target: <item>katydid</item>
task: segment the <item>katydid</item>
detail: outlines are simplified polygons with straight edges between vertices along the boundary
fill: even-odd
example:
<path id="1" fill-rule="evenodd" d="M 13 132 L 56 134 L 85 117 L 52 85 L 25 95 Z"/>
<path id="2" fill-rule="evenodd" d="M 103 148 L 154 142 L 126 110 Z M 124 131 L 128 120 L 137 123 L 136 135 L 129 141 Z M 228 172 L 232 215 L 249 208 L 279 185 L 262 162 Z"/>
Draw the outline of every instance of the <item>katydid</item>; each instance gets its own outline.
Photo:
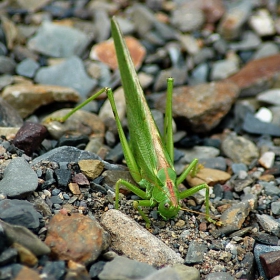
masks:
<path id="1" fill-rule="evenodd" d="M 97 97 L 105 91 L 107 93 L 117 125 L 118 132 L 126 162 L 132 177 L 139 186 L 136 186 L 122 179 L 118 180 L 115 187 L 116 192 L 115 203 L 115 208 L 119 209 L 119 194 L 120 186 L 123 185 L 139 197 L 140 199 L 133 204 L 145 221 L 147 228 L 150 224 L 150 220 L 143 212 L 142 207 L 153 207 L 157 206 L 159 214 L 165 219 L 169 219 L 175 217 L 181 208 L 180 205 L 180 200 L 190 196 L 202 189 L 206 189 L 206 217 L 208 221 L 216 223 L 210 218 L 209 209 L 209 188 L 207 184 L 202 184 L 183 191 L 179 192 L 178 187 L 185 179 L 188 174 L 195 175 L 198 170 L 198 160 L 194 159 L 178 178 L 174 168 L 174 154 L 172 124 L 172 102 L 173 78 L 167 79 L 167 97 L 164 127 L 164 136 L 160 134 L 146 101 L 129 52 L 124 40 L 118 24 L 114 16 L 111 21 L 111 31 L 115 46 L 121 78 L 122 84 L 124 91 L 127 109 L 128 128 L 130 137 L 128 143 L 120 121 L 111 89 L 107 88 L 102 89 L 76 108 L 61 121 L 66 120 L 70 115 L 83 106 Z"/>

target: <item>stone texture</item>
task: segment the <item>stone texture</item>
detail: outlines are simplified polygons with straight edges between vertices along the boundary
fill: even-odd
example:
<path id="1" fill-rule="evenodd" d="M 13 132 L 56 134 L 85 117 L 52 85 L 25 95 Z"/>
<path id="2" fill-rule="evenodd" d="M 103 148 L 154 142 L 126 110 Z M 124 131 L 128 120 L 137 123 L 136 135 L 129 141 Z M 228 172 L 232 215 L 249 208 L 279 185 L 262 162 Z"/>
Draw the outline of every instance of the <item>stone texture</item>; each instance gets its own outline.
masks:
<path id="1" fill-rule="evenodd" d="M 48 226 L 48 231 L 45 243 L 51 247 L 51 255 L 55 258 L 61 260 L 72 260 L 87 265 L 91 263 L 98 258 L 102 251 L 106 249 L 109 245 L 109 236 L 100 226 L 98 222 L 80 214 L 76 213 L 71 214 L 70 216 L 64 215 L 60 212 L 52 218 Z"/>
<path id="2" fill-rule="evenodd" d="M 203 84 L 189 87 L 185 86 L 174 88 L 173 97 L 173 117 L 178 119 L 183 123 L 191 127 L 194 132 L 205 132 L 210 130 L 219 124 L 221 120 L 229 111 L 232 105 L 238 96 L 239 92 L 238 88 L 233 83 L 221 82 L 213 82 L 208 84 Z M 155 105 L 159 110 L 164 111 L 166 99 L 165 97 L 159 99 Z"/>
<path id="3" fill-rule="evenodd" d="M 65 87 L 49 85 L 20 84 L 16 85 L 12 85 L 5 88 L 2 95 L 3 99 L 7 101 L 12 106 L 17 110 L 21 117 L 26 117 L 33 113 L 34 111 L 43 105 L 46 105 L 56 101 L 59 102 L 64 101 L 77 102 L 79 99 L 79 94 L 73 89 Z"/>
<path id="4" fill-rule="evenodd" d="M 236 84 L 241 90 L 240 95 L 243 96 L 254 96 L 263 91 L 270 88 L 275 80 L 277 80 L 280 73 L 280 54 L 273 55 L 248 62 L 242 69 L 232 76 L 226 79 Z"/>
<path id="5" fill-rule="evenodd" d="M 165 265 L 169 265 L 177 263 L 183 263 L 183 259 L 165 244 L 133 220 L 119 211 L 112 209 L 103 214 L 101 221 L 102 226 L 111 233 L 112 239 L 111 248 L 131 259 L 143 262 L 159 267 Z"/>

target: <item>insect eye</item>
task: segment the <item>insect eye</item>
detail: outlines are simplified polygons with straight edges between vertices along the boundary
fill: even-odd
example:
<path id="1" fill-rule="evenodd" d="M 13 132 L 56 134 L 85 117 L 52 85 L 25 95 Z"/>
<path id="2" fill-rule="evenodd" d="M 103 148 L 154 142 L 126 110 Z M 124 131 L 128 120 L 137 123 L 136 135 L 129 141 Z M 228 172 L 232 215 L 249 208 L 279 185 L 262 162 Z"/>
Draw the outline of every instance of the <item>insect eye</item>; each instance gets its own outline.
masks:
<path id="1" fill-rule="evenodd" d="M 169 208 L 169 204 L 167 203 L 165 203 L 164 206 L 167 210 Z"/>

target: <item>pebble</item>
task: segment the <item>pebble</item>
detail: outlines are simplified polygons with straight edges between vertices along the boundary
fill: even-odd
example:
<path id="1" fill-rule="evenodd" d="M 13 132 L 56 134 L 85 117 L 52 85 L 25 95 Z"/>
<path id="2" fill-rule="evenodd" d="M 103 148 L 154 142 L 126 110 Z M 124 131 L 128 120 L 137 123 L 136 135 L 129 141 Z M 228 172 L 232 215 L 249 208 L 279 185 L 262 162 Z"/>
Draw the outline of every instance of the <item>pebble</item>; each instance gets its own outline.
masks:
<path id="1" fill-rule="evenodd" d="M 39 147 L 43 140 L 46 138 L 47 134 L 47 130 L 45 126 L 36 123 L 26 122 L 18 131 L 13 140 L 13 144 L 18 148 L 24 151 L 27 155 L 31 156 L 33 152 L 35 152 Z"/>
<path id="2" fill-rule="evenodd" d="M 134 278 L 146 279 L 147 276 L 153 274 L 156 270 L 152 265 L 148 265 L 148 264 L 133 260 L 127 258 L 122 256 L 116 256 L 113 260 L 105 264 L 105 265 L 100 274 L 98 274 L 98 278 L 101 280 L 120 279 L 136 279 Z M 122 267 L 123 269 L 121 270 L 118 268 Z"/>
<path id="3" fill-rule="evenodd" d="M 133 220 L 119 211 L 111 209 L 103 214 L 101 221 L 102 226 L 109 232 L 110 232 L 112 237 L 112 241 L 111 248 L 114 249 L 127 257 L 140 262 L 144 262 L 154 266 L 159 267 L 165 265 L 170 265 L 178 263 L 183 263 L 183 259 L 166 245 Z M 129 246 L 134 243 L 133 247 Z"/>
<path id="4" fill-rule="evenodd" d="M 197 132 L 204 132 L 212 129 L 220 123 L 221 118 L 227 114 L 230 109 L 231 105 L 237 97 L 239 92 L 238 88 L 233 83 L 215 82 L 207 84 L 203 84 L 191 87 L 184 86 L 175 88 L 173 94 L 173 118 L 180 118 L 181 122 L 190 124 L 192 129 Z M 160 98 L 155 106 L 158 109 L 162 111 L 165 106 L 165 98 Z M 208 118 L 210 114 L 212 118 Z"/>
<path id="5" fill-rule="evenodd" d="M 197 241 L 192 241 L 189 245 L 188 252 L 185 259 L 185 263 L 187 264 L 191 264 L 202 263 L 204 258 L 204 253 L 206 252 L 207 248 L 207 247 L 205 244 L 196 242 Z"/>
<path id="6" fill-rule="evenodd" d="M 101 161 L 97 160 L 92 160 L 88 159 L 90 160 L 82 160 L 78 162 L 78 164 L 80 168 L 82 173 L 88 178 L 92 180 L 98 177 L 102 172 L 104 168 L 104 164 Z"/>
<path id="7" fill-rule="evenodd" d="M 86 135 L 90 137 L 93 136 L 97 136 L 104 135 L 105 131 L 105 126 L 101 119 L 96 115 L 92 113 L 86 111 L 80 110 L 71 115 L 66 121 L 62 123 L 53 119 L 57 118 L 61 118 L 68 114 L 72 110 L 68 109 L 62 109 L 57 111 L 56 111 L 51 114 L 47 116 L 42 120 L 42 124 L 45 125 L 49 132 L 53 137 L 55 139 L 59 139 L 65 135 Z"/>
<path id="8" fill-rule="evenodd" d="M 270 89 L 266 91 L 262 92 L 257 95 L 257 100 L 270 104 L 276 105 L 280 105 L 279 99 L 278 99 L 280 96 L 280 89 L 276 88 L 272 89 Z"/>
<path id="9" fill-rule="evenodd" d="M 55 85 L 65 87 L 69 87 L 73 89 L 79 93 L 82 100 L 86 99 L 88 94 L 91 92 L 96 85 L 96 80 L 89 77 L 84 68 L 83 61 L 79 57 L 75 56 L 70 56 L 72 57 L 67 58 L 62 62 L 56 65 L 41 67 L 37 72 L 35 78 L 35 82 L 39 84 L 51 85 Z"/>
<path id="10" fill-rule="evenodd" d="M 264 268 L 261 263 L 260 258 L 263 254 L 270 252 L 276 252 L 280 250 L 280 247 L 278 246 L 270 246 L 261 244 L 257 244 L 254 249 L 255 260 L 257 264 L 258 269 L 260 276 L 264 277 L 264 279 L 268 279 L 266 277 L 266 272 L 265 274 Z"/>
<path id="11" fill-rule="evenodd" d="M 273 166 L 275 158 L 275 153 L 273 152 L 268 151 L 268 152 L 263 153 L 259 159 L 259 163 L 262 164 L 260 165 L 267 169 L 271 168 Z"/>
<path id="12" fill-rule="evenodd" d="M 76 102 L 80 99 L 78 93 L 74 90 L 68 87 L 64 87 L 49 85 L 43 85 L 27 84 L 24 83 L 16 85 L 12 85 L 5 88 L 2 94 L 2 98 L 14 107 L 18 112 L 23 119 L 28 116 L 43 105 L 49 104 L 55 101 L 69 101 Z"/>
<path id="13" fill-rule="evenodd" d="M 249 165 L 253 160 L 258 158 L 259 154 L 259 152 L 255 144 L 251 141 L 241 136 L 238 136 L 234 133 L 230 133 L 222 142 L 222 149 L 225 154 L 235 162 L 238 163 L 243 163 L 247 165 Z"/>
<path id="14" fill-rule="evenodd" d="M 40 66 L 37 62 L 32 59 L 26 58 L 18 64 L 17 64 L 16 68 L 16 72 L 17 74 L 27 78 L 34 78 L 36 72 L 39 68 Z"/>
<path id="15" fill-rule="evenodd" d="M 93 46 L 90 53 L 90 58 L 93 60 L 98 60 L 109 66 L 113 70 L 118 68 L 118 66 L 116 54 L 114 46 L 113 39 L 106 41 L 100 43 Z M 128 47 L 133 62 L 136 69 L 140 68 L 141 65 L 145 56 L 146 52 L 145 48 L 142 46 L 138 40 L 132 37 L 127 37 L 126 36 L 125 41 Z M 106 52 L 104 52 L 104 49 L 106 49 Z"/>
<path id="16" fill-rule="evenodd" d="M 81 31 L 71 27 L 59 25 L 54 23 L 45 21 L 39 28 L 36 33 L 28 42 L 27 46 L 32 50 L 50 57 L 55 57 L 59 58 L 64 57 L 70 57 L 76 55 L 81 56 L 84 52 L 89 43 L 89 37 Z"/>
<path id="17" fill-rule="evenodd" d="M 35 191 L 38 185 L 38 179 L 36 174 L 31 168 L 27 162 L 22 157 L 18 157 L 11 160 L 9 164 L 5 169 L 3 178 L 0 182 L 0 192 L 6 195 L 10 198 L 17 198 L 21 197 L 21 198 L 25 197 L 32 192 Z"/>
<path id="18" fill-rule="evenodd" d="M 262 107 L 257 111 L 257 113 L 255 115 L 256 118 L 263 122 L 265 122 L 270 123 L 272 119 L 272 113 L 268 108 Z"/>
<path id="19" fill-rule="evenodd" d="M 271 233 L 274 235 L 277 235 L 275 236 L 280 237 L 280 231 L 279 222 L 272 217 L 268 215 L 264 214 L 257 214 L 256 216 L 259 223 L 266 232 Z"/>
<path id="20" fill-rule="evenodd" d="M 34 234 L 24 226 L 16 225 L 12 225 L 3 221 L 0 221 L 1 226 L 4 231 L 5 236 L 10 244 L 15 243 L 15 242 L 22 245 L 23 246 L 29 250 L 36 256 L 40 256 L 51 253 L 50 252 L 50 248 L 43 242 Z"/>
<path id="21" fill-rule="evenodd" d="M 31 203 L 27 201 L 15 199 L 11 200 L 9 199 L 5 199 L 0 201 L 0 207 L 1 211 L 0 213 L 0 217 L 4 222 L 15 225 L 24 226 L 29 229 L 32 230 L 37 230 L 39 227 L 40 221 L 39 221 L 42 216 L 36 211 Z"/>
<path id="22" fill-rule="evenodd" d="M 77 213 L 73 213 L 70 215 L 65 215 L 61 212 L 53 216 L 48 226 L 48 233 L 45 242 L 51 249 L 51 255 L 60 260 L 72 260 L 87 265 L 95 261 L 102 251 L 108 248 L 110 239 L 108 233 L 106 233 L 97 221 Z"/>

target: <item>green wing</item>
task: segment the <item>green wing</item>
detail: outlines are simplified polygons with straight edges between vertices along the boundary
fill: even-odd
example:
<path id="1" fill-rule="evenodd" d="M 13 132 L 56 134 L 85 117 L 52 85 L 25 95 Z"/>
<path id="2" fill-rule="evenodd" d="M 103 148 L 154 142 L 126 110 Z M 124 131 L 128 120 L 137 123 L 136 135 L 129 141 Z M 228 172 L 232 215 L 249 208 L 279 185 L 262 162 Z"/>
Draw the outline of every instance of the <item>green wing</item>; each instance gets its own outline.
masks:
<path id="1" fill-rule="evenodd" d="M 124 90 L 127 107 L 127 116 L 130 135 L 130 147 L 144 178 L 150 181 L 156 178 L 158 170 L 164 167 L 169 167 L 173 165 L 165 148 L 163 145 L 162 140 L 144 96 L 140 83 L 128 50 L 117 22 L 114 16 L 111 21 L 111 26 L 112 36 L 114 40 L 122 83 Z"/>

